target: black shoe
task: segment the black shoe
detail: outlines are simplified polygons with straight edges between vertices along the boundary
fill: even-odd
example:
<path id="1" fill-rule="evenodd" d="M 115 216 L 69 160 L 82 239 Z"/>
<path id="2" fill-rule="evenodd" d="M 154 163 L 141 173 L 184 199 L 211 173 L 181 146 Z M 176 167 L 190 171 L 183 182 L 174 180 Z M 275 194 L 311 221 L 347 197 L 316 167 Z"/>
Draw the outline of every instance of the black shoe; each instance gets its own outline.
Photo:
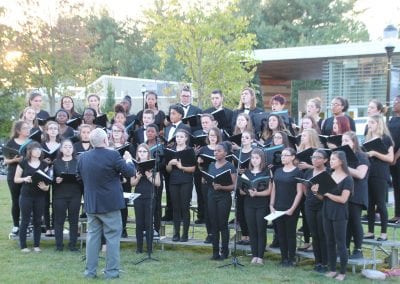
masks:
<path id="1" fill-rule="evenodd" d="M 316 264 L 318 265 L 315 265 L 313 270 L 316 272 L 319 272 L 322 266 L 321 264 Z"/>
<path id="2" fill-rule="evenodd" d="M 121 238 L 128 238 L 127 230 L 125 229 L 123 229 L 121 233 Z"/>
<path id="3" fill-rule="evenodd" d="M 172 216 L 168 216 L 166 215 L 162 217 L 161 220 L 162 221 L 172 221 Z"/>
<path id="4" fill-rule="evenodd" d="M 205 243 L 207 244 L 212 243 L 212 235 L 207 235 L 207 236 L 204 242 Z"/>
<path id="5" fill-rule="evenodd" d="M 322 265 L 319 270 L 318 272 L 322 274 L 324 274 L 328 272 L 328 269 L 327 265 Z"/>
<path id="6" fill-rule="evenodd" d="M 141 249 L 137 249 L 136 252 L 136 254 L 142 254 L 143 252 L 143 250 Z"/>
<path id="7" fill-rule="evenodd" d="M 363 258 L 363 254 L 361 250 L 357 249 L 355 250 L 354 250 L 352 254 L 349 257 L 349 259 L 361 259 Z"/>
<path id="8" fill-rule="evenodd" d="M 63 251 L 63 247 L 56 247 L 55 251 L 56 250 L 58 252 L 62 252 Z"/>
<path id="9" fill-rule="evenodd" d="M 286 259 L 282 260 L 281 259 L 281 263 L 280 261 L 279 266 L 286 267 L 288 263 L 288 260 Z"/>
<path id="10" fill-rule="evenodd" d="M 180 241 L 180 236 L 178 235 L 174 235 L 172 239 L 173 242 L 177 242 Z"/>
<path id="11" fill-rule="evenodd" d="M 85 213 L 83 213 L 78 217 L 83 219 L 87 218 L 87 214 Z"/>
<path id="12" fill-rule="evenodd" d="M 223 249 L 221 255 L 221 259 L 227 259 L 229 256 L 229 249 Z"/>
<path id="13" fill-rule="evenodd" d="M 205 224 L 204 219 L 197 219 L 197 221 L 196 219 L 194 223 L 197 224 L 204 224 L 204 222 Z"/>
<path id="14" fill-rule="evenodd" d="M 188 236 L 187 235 L 183 235 L 180 239 L 179 241 L 182 242 L 188 242 Z"/>
<path id="15" fill-rule="evenodd" d="M 378 236 L 377 241 L 387 241 L 388 240 L 387 236 L 386 238 L 379 237 Z"/>
<path id="16" fill-rule="evenodd" d="M 70 248 L 69 246 L 69 250 L 72 252 L 78 252 L 79 250 L 80 249 L 74 246 L 71 246 Z"/>
<path id="17" fill-rule="evenodd" d="M 235 219 L 231 219 L 229 222 L 229 224 L 234 224 L 235 223 Z"/>
<path id="18" fill-rule="evenodd" d="M 222 260 L 220 255 L 218 254 L 213 254 L 213 255 L 210 259 L 210 260 L 214 260 L 218 261 Z"/>

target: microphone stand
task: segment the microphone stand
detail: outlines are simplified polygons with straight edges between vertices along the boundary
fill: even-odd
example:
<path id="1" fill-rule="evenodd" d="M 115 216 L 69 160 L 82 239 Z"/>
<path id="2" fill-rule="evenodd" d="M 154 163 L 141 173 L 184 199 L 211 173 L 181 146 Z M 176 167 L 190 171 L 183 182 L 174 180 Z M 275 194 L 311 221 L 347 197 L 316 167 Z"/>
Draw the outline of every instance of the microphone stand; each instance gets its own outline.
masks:
<path id="1" fill-rule="evenodd" d="M 237 239 L 238 233 L 237 212 L 237 203 L 238 183 L 238 178 L 236 178 L 234 189 L 234 205 L 235 203 L 234 211 L 234 215 L 235 217 L 234 222 L 235 234 L 234 241 L 233 250 L 231 254 L 232 256 L 231 263 L 219 266 L 218 268 L 222 268 L 231 266 L 231 264 L 234 268 L 239 267 L 244 267 L 244 265 L 240 263 L 239 259 L 237 257 Z M 242 152 L 243 147 L 241 145 L 240 147 L 238 160 L 237 171 L 237 175 L 239 175 L 240 165 L 241 164 Z"/>
<path id="2" fill-rule="evenodd" d="M 156 138 L 155 165 L 154 169 L 153 167 L 152 176 L 151 197 L 151 200 L 149 208 L 150 211 L 148 225 L 146 229 L 147 232 L 149 232 L 149 238 L 148 240 L 146 236 L 147 250 L 147 257 L 146 257 L 135 263 L 133 264 L 137 265 L 142 263 L 146 261 L 160 261 L 157 259 L 152 257 L 153 241 L 153 221 L 154 219 L 153 204 L 155 201 L 155 177 L 157 172 L 159 172 L 159 145 L 158 135 Z"/>

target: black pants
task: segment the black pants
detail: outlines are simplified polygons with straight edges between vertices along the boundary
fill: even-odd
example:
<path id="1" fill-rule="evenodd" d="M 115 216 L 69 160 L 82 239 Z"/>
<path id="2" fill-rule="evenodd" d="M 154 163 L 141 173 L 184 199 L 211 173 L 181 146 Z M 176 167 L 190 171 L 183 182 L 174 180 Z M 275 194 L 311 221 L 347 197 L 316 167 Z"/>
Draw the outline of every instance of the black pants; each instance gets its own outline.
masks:
<path id="1" fill-rule="evenodd" d="M 395 211 L 394 213 L 396 217 L 400 217 L 400 160 L 397 160 L 396 164 L 395 165 L 390 167 L 391 177 L 392 175 L 392 181 L 394 193 Z"/>
<path id="2" fill-rule="evenodd" d="M 237 222 L 239 223 L 241 231 L 242 236 L 249 236 L 248 226 L 247 226 L 244 209 L 244 202 L 245 196 L 238 193 L 237 193 L 236 197 L 237 197 L 236 203 L 237 209 Z"/>
<path id="3" fill-rule="evenodd" d="M 153 232 L 151 216 L 150 208 L 151 200 L 150 198 L 139 198 L 134 201 L 135 216 L 136 222 L 136 231 L 137 247 L 138 251 L 143 251 L 143 231 L 146 231 L 146 236 L 147 250 L 151 252 L 152 250 L 152 246 Z"/>
<path id="4" fill-rule="evenodd" d="M 170 189 L 172 205 L 173 210 L 174 234 L 176 235 L 180 235 L 180 227 L 181 219 L 183 222 L 183 232 L 182 236 L 186 237 L 188 236 L 188 232 L 190 221 L 190 203 L 192 195 L 193 183 L 185 183 L 183 184 L 170 184 Z"/>
<path id="5" fill-rule="evenodd" d="M 23 249 L 27 247 L 26 240 L 27 230 L 32 214 L 33 231 L 34 243 L 34 247 L 40 247 L 41 227 L 41 220 L 43 215 L 45 204 L 45 196 L 33 197 L 29 197 L 21 195 L 20 198 L 19 203 L 21 210 L 21 221 L 19 235 L 20 244 L 20 248 Z"/>
<path id="6" fill-rule="evenodd" d="M 211 233 L 211 223 L 209 215 L 208 204 L 208 192 L 209 188 L 207 184 L 202 184 L 202 191 L 204 206 L 206 210 L 204 210 L 204 220 L 206 228 L 207 234 L 210 235 Z"/>
<path id="7" fill-rule="evenodd" d="M 166 192 L 166 200 L 165 215 L 168 219 L 172 219 L 173 214 L 172 199 L 170 191 L 170 186 L 169 182 L 170 176 L 168 173 L 164 173 L 165 186 Z"/>
<path id="8" fill-rule="evenodd" d="M 295 210 L 292 216 L 284 215 L 276 220 L 277 231 L 280 248 L 281 253 L 282 261 L 290 261 L 295 262 L 296 242 L 296 230 L 299 210 Z"/>
<path id="9" fill-rule="evenodd" d="M 337 253 L 339 254 L 340 262 L 340 274 L 346 274 L 346 268 L 348 260 L 348 255 L 346 247 L 346 238 L 347 220 L 340 220 L 336 221 L 332 220 L 328 220 L 327 218 L 323 218 L 323 223 L 325 235 L 327 241 L 327 245 L 328 261 L 330 271 L 336 271 Z"/>
<path id="10" fill-rule="evenodd" d="M 159 233 L 161 225 L 162 205 L 162 199 L 163 183 L 161 179 L 161 184 L 159 187 L 155 187 L 154 198 L 154 230 L 158 232 Z"/>
<path id="11" fill-rule="evenodd" d="M 312 237 L 312 241 L 313 251 L 315 258 L 315 264 L 327 265 L 327 248 L 323 225 L 322 209 L 320 210 L 312 210 L 305 206 L 305 214 L 308 221 L 308 226 Z"/>
<path id="12" fill-rule="evenodd" d="M 266 222 L 264 218 L 267 214 L 267 205 L 265 202 L 264 206 L 256 206 L 252 204 L 251 200 L 245 199 L 244 206 L 246 221 L 248 226 L 251 248 L 253 258 L 254 257 L 263 258 L 265 250 L 266 242 Z"/>
<path id="13" fill-rule="evenodd" d="M 54 211 L 52 202 L 51 202 L 52 188 L 51 186 L 48 191 L 44 194 L 46 194 L 45 197 L 44 218 L 44 222 L 46 229 L 47 230 L 51 230 L 54 226 Z M 51 207 L 51 212 L 50 210 Z"/>
<path id="14" fill-rule="evenodd" d="M 354 241 L 354 249 L 361 249 L 363 238 L 363 229 L 361 221 L 361 216 L 363 208 L 363 206 L 362 205 L 349 202 L 348 204 L 349 216 L 347 228 L 346 240 L 346 244 L 347 248 L 350 248 L 350 243 L 352 238 Z"/>
<path id="15" fill-rule="evenodd" d="M 204 198 L 202 190 L 201 175 L 201 174 L 200 170 L 196 168 L 196 170 L 194 173 L 194 183 L 197 196 L 197 219 L 202 220 L 204 220 L 205 210 Z"/>
<path id="16" fill-rule="evenodd" d="M 310 243 L 310 232 L 307 217 L 307 215 L 305 211 L 305 196 L 303 195 L 302 199 L 299 206 L 300 207 L 300 211 L 302 215 L 302 225 L 304 241 L 306 243 Z"/>
<path id="17" fill-rule="evenodd" d="M 369 177 L 368 182 L 369 201 L 368 210 L 368 228 L 369 232 L 374 233 L 375 213 L 375 206 L 377 207 L 377 211 L 380 215 L 381 221 L 381 233 L 387 233 L 388 213 L 386 203 L 386 197 L 388 189 L 388 184 L 386 179 L 375 177 Z"/>
<path id="18" fill-rule="evenodd" d="M 21 189 L 22 184 L 17 184 L 15 183 L 11 180 L 7 180 L 8 186 L 10 191 L 12 204 L 11 209 L 12 218 L 14 227 L 19 227 L 20 211 L 19 201 Z"/>
<path id="19" fill-rule="evenodd" d="M 228 248 L 229 240 L 229 235 L 228 220 L 232 203 L 231 194 L 227 193 L 222 196 L 215 196 L 212 192 L 211 194 L 209 189 L 208 202 L 208 208 L 212 234 L 213 254 L 215 255 L 219 254 L 219 244 L 221 239 L 222 253 L 228 255 L 229 250 Z"/>
<path id="20" fill-rule="evenodd" d="M 76 246 L 78 234 L 78 229 L 79 213 L 81 202 L 81 196 L 78 196 L 70 198 L 57 198 L 53 200 L 54 216 L 54 224 L 56 244 L 57 248 L 63 248 L 63 230 L 66 217 L 68 211 L 69 233 L 69 247 L 73 248 Z"/>

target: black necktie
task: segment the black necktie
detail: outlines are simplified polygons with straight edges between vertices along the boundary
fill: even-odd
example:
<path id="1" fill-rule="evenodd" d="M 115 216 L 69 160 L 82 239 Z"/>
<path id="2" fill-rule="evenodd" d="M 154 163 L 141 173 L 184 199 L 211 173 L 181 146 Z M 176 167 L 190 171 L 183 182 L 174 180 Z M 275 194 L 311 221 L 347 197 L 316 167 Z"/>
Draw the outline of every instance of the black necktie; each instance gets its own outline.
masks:
<path id="1" fill-rule="evenodd" d="M 187 109 L 189 109 L 187 108 L 191 105 L 185 105 L 187 106 L 183 105 L 180 105 L 183 107 L 181 108 Z"/>
<path id="2" fill-rule="evenodd" d="M 177 126 L 173 124 L 172 123 L 171 127 L 176 128 Z"/>

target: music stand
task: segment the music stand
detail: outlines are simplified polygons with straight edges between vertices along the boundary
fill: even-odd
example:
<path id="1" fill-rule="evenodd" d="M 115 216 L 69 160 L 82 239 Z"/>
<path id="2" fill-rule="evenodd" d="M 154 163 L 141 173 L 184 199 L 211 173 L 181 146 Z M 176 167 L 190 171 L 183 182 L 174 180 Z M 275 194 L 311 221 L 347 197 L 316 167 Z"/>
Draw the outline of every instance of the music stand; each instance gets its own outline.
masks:
<path id="1" fill-rule="evenodd" d="M 244 267 L 244 265 L 240 263 L 237 257 L 237 239 L 238 233 L 237 212 L 237 196 L 238 178 L 236 178 L 234 189 L 234 202 L 235 206 L 234 209 L 234 218 L 235 216 L 234 223 L 235 233 L 233 250 L 231 254 L 232 256 L 231 263 L 219 266 L 218 267 L 218 268 L 222 268 L 231 266 L 231 264 L 234 268 L 239 267 Z M 237 169 L 237 176 L 239 173 L 241 160 L 242 154 L 242 146 L 240 146 Z"/>
<path id="2" fill-rule="evenodd" d="M 151 196 L 151 200 L 149 208 L 150 212 L 148 225 L 146 229 L 147 230 L 149 231 L 149 237 L 150 235 L 149 241 L 146 236 L 147 250 L 147 256 L 140 260 L 134 263 L 134 265 L 137 265 L 142 263 L 146 261 L 160 261 L 157 259 L 152 257 L 153 241 L 153 223 L 154 217 L 153 206 L 153 202 L 155 202 L 155 176 L 159 169 L 158 170 L 159 164 L 159 142 L 157 137 L 156 139 L 155 164 L 155 165 L 152 172 L 152 177 Z"/>

